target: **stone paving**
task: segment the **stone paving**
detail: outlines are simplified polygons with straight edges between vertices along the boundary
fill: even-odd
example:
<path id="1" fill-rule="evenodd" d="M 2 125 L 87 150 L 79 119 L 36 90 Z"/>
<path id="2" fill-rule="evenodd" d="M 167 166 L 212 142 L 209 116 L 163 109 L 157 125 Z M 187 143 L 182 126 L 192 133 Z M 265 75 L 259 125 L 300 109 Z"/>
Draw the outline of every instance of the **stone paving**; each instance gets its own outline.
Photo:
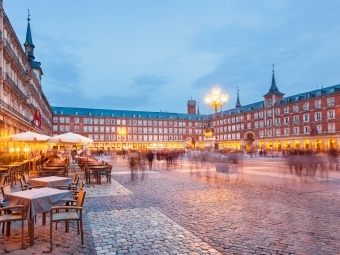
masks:
<path id="1" fill-rule="evenodd" d="M 154 170 L 138 172 L 131 175 L 126 162 L 119 158 L 102 157 L 114 165 L 111 184 L 107 184 L 103 177 L 102 184 L 86 184 L 85 189 L 87 193 L 84 208 L 84 232 L 85 244 L 81 245 L 80 238 L 77 234 L 75 224 L 71 223 L 70 232 L 65 234 L 63 223 L 58 224 L 58 229 L 54 231 L 54 245 L 52 254 L 340 254 L 340 215 L 339 210 L 340 172 L 330 172 L 328 177 L 319 175 L 314 178 L 305 176 L 301 178 L 286 172 L 286 166 L 281 164 L 281 160 L 246 160 L 243 165 L 238 166 L 236 174 L 218 174 L 213 164 L 200 164 L 192 163 L 186 159 L 181 159 L 176 166 L 166 167 L 165 163 L 156 161 Z M 49 252 L 49 218 L 46 226 L 41 226 L 41 215 L 38 215 L 35 231 L 35 246 L 28 246 L 27 222 L 25 228 L 25 250 L 20 249 L 20 228 L 18 223 L 13 223 L 10 238 L 0 235 L 0 254 L 40 254 Z"/>

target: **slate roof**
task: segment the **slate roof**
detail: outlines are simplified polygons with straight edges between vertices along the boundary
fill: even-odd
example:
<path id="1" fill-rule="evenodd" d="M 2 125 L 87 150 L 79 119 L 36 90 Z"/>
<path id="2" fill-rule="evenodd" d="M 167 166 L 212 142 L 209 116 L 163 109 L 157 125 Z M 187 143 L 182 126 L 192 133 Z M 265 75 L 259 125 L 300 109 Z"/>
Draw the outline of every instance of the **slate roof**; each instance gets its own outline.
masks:
<path id="1" fill-rule="evenodd" d="M 85 108 L 67 107 L 51 106 L 53 113 L 56 112 L 60 115 L 62 111 L 64 115 L 74 115 L 92 117 L 94 116 L 99 117 L 101 116 L 106 117 L 114 117 L 137 118 L 141 118 L 162 119 L 175 119 L 198 120 L 203 120 L 208 118 L 207 115 L 193 114 L 176 113 L 168 112 L 158 112 L 140 111 L 118 110 L 101 109 Z"/>

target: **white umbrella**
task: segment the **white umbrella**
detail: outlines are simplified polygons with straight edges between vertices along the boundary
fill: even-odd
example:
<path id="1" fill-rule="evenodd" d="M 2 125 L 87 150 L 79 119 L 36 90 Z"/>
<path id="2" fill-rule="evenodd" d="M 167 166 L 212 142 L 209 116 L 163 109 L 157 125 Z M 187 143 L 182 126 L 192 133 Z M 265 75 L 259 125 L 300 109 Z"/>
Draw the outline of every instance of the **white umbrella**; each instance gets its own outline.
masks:
<path id="1" fill-rule="evenodd" d="M 46 141 L 50 139 L 50 136 L 40 134 L 29 131 L 21 133 L 20 133 L 5 137 L 1 138 L 0 137 L 0 141 L 9 141 L 26 142 L 42 142 Z"/>
<path id="2" fill-rule="evenodd" d="M 93 143 L 93 139 L 77 134 L 71 132 L 67 132 L 69 133 L 66 133 L 52 137 L 49 140 L 50 143 L 63 144 L 73 145 L 74 144 L 84 144 Z M 69 156 L 71 160 L 71 158 L 70 151 L 69 152 Z"/>
<path id="3" fill-rule="evenodd" d="M 52 137 L 49 140 L 50 143 L 55 143 L 72 144 L 82 144 L 93 143 L 93 139 L 77 134 L 71 132 L 67 132 L 69 133 L 66 133 Z"/>

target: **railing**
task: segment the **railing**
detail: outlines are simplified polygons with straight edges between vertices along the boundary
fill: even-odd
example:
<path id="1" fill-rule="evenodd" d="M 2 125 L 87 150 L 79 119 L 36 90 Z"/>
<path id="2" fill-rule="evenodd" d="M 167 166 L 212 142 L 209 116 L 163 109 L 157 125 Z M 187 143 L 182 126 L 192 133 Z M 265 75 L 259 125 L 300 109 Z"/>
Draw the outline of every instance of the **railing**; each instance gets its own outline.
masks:
<path id="1" fill-rule="evenodd" d="M 6 72 L 5 79 L 5 80 L 16 93 L 26 102 L 27 98 L 28 97 L 24 95 L 24 94 L 19 88 L 13 81 Z"/>
<path id="2" fill-rule="evenodd" d="M 24 75 L 26 75 L 26 73 L 19 60 L 15 54 L 7 40 L 8 39 L 4 39 L 4 44 L 5 48 L 9 51 L 10 54 L 16 63 L 18 67 L 23 74 Z"/>
<path id="3" fill-rule="evenodd" d="M 30 120 L 19 112 L 9 105 L 2 100 L 0 100 L 0 105 L 8 110 L 14 114 L 18 116 L 26 121 L 30 123 Z"/>

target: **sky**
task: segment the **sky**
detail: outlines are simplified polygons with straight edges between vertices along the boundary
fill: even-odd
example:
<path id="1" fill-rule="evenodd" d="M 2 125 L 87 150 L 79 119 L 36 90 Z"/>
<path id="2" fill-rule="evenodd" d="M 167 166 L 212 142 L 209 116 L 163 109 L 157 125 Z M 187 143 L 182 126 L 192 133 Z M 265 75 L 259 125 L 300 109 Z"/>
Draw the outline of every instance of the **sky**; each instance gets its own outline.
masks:
<path id="1" fill-rule="evenodd" d="M 339 19 L 340 1 L 296 0 L 275 1 L 271 0 L 177 0 L 170 1 L 150 0 L 99 0 L 57 0 L 4 0 L 4 9 L 22 45 L 25 40 L 27 25 L 27 10 L 31 11 L 30 22 L 35 52 L 35 60 L 40 62 L 44 73 L 42 82 L 43 92 L 52 106 L 126 110 L 175 112 L 187 113 L 187 100 L 197 100 L 201 114 L 209 114 L 213 112 L 204 102 L 204 97 L 217 85 L 228 95 L 228 100 L 223 110 L 235 108 L 238 86 L 240 93 L 240 103 L 246 105 L 263 100 L 263 95 L 267 93 L 271 85 L 272 65 L 275 64 L 275 73 L 276 83 L 280 91 L 288 96 L 324 87 L 340 84 L 340 26 Z"/>

